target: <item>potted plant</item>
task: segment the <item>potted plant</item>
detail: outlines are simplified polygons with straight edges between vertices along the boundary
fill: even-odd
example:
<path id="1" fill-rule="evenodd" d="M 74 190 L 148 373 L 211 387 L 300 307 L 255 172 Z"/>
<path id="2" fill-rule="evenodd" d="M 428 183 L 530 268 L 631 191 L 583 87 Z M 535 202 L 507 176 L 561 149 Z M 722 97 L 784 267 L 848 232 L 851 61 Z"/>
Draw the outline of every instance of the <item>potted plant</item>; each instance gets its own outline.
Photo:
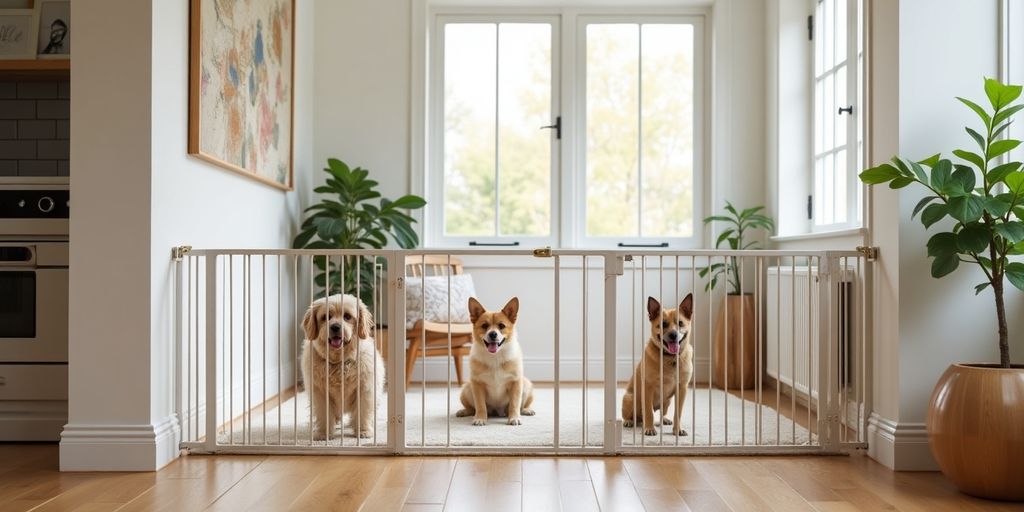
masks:
<path id="1" fill-rule="evenodd" d="M 755 381 L 755 303 L 753 294 L 742 286 L 742 276 L 738 258 L 733 256 L 720 263 L 711 262 L 699 271 L 700 277 L 709 279 L 705 290 L 713 290 L 720 279 L 724 280 L 728 290 L 723 305 L 719 307 L 713 331 L 713 383 L 729 389 L 742 389 L 753 388 Z M 716 221 L 728 223 L 728 227 L 719 234 L 715 247 L 719 248 L 725 243 L 729 249 L 736 250 L 758 248 L 758 240 L 746 241 L 744 236 L 761 229 L 769 231 L 774 229 L 773 219 L 759 212 L 765 208 L 760 205 L 739 211 L 727 200 L 724 215 L 713 215 L 704 219 L 705 225 Z"/>
<path id="2" fill-rule="evenodd" d="M 315 188 L 314 192 L 332 195 L 305 209 L 314 213 L 305 219 L 293 243 L 293 248 L 322 249 L 383 249 L 390 239 L 405 249 L 417 247 L 419 240 L 411 225 L 417 222 L 403 211 L 423 208 L 427 201 L 416 195 L 405 195 L 392 201 L 382 197 L 376 189 L 379 183 L 368 178 L 369 171 L 359 168 L 352 169 L 341 160 L 330 158 L 324 171 L 328 174 L 325 185 Z M 326 289 L 327 277 L 326 269 L 330 268 L 331 293 L 355 290 L 358 280 L 360 297 L 366 304 L 373 304 L 374 269 L 386 270 L 386 262 L 383 258 L 353 257 L 342 258 L 324 258 L 314 258 L 314 263 L 320 272 L 314 277 L 316 285 Z M 341 281 L 342 260 L 344 260 L 344 285 Z M 358 267 L 359 277 L 351 270 Z"/>
<path id="3" fill-rule="evenodd" d="M 868 185 L 888 183 L 894 190 L 918 183 L 931 192 L 914 207 L 912 217 L 921 214 L 921 221 L 927 229 L 950 216 L 953 222 L 942 224 L 926 245 L 933 277 L 940 278 L 956 271 L 962 263 L 977 265 L 986 278 L 974 288 L 976 295 L 991 289 L 994 302 L 1000 360 L 998 364 L 952 364 L 941 377 L 932 394 L 927 423 L 930 447 L 941 469 L 962 492 L 992 499 L 1024 500 L 1024 365 L 1011 363 L 1004 295 L 1006 281 L 1024 291 L 1024 263 L 1010 258 L 1024 253 L 1024 174 L 1020 162 L 999 163 L 999 158 L 1019 145 L 1020 141 L 1001 137 L 1015 115 L 1024 104 L 1011 105 L 1020 96 L 1022 88 L 986 78 L 984 88 L 991 109 L 962 98 L 956 98 L 974 112 L 982 122 L 981 132 L 966 126 L 966 131 L 977 144 L 979 151 L 959 149 L 952 152 L 959 160 L 958 164 L 938 154 L 918 162 L 894 156 L 891 162 L 865 170 L 859 177 Z"/>

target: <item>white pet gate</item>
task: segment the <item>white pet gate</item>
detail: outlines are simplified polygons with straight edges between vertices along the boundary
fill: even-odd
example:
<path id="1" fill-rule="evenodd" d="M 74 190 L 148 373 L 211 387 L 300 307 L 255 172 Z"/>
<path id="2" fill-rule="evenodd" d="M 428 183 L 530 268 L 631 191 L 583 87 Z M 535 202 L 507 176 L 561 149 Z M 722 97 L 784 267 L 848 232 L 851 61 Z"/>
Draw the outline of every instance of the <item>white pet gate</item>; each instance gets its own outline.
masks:
<path id="1" fill-rule="evenodd" d="M 176 274 L 177 406 L 183 449 L 193 453 L 606 454 L 727 453 L 829 453 L 866 445 L 867 417 L 871 412 L 870 333 L 871 262 L 857 251 L 781 251 L 377 250 L 225 250 L 180 248 L 174 249 Z M 419 359 L 406 387 L 406 262 L 427 257 L 462 260 L 475 282 L 476 295 L 492 310 L 516 294 L 522 303 L 517 328 L 527 377 L 535 382 L 534 416 L 524 417 L 521 426 L 506 426 L 504 418 L 492 418 L 486 426 L 471 426 L 472 418 L 455 417 L 460 403 L 450 358 Z M 312 300 L 325 296 L 325 282 L 332 282 L 331 293 L 359 293 L 376 321 L 375 348 L 386 355 L 386 392 L 376 397 L 373 436 L 359 438 L 345 422 L 321 440 L 314 437 L 308 388 L 300 381 L 301 319 Z M 654 296 L 668 309 L 692 291 L 695 299 L 692 332 L 695 370 L 680 417 L 685 436 L 675 436 L 670 425 L 658 425 L 654 437 L 624 426 L 619 409 L 626 384 L 641 357 L 649 334 L 645 298 Z M 449 323 L 461 305 L 453 304 L 451 266 L 441 266 L 437 277 L 448 301 Z M 709 290 L 708 279 L 719 270 L 725 272 Z M 344 410 L 342 416 L 357 416 L 364 411 Z M 336 371 L 362 371 L 342 364 Z M 416 289 L 425 295 L 427 279 Z M 447 322 L 449 338 L 457 329 Z"/>

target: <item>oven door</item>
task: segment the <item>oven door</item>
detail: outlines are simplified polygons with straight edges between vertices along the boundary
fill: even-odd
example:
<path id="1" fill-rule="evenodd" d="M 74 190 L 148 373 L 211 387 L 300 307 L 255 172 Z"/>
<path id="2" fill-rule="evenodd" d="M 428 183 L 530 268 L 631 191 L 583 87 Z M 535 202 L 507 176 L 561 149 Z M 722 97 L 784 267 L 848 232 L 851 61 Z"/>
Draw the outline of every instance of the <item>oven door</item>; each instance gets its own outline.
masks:
<path id="1" fill-rule="evenodd" d="M 68 318 L 68 270 L 66 266 L 43 266 L 44 263 L 67 264 L 59 261 L 45 262 L 53 252 L 42 247 L 30 246 L 16 250 L 11 246 L 0 247 L 0 362 L 67 362 Z"/>

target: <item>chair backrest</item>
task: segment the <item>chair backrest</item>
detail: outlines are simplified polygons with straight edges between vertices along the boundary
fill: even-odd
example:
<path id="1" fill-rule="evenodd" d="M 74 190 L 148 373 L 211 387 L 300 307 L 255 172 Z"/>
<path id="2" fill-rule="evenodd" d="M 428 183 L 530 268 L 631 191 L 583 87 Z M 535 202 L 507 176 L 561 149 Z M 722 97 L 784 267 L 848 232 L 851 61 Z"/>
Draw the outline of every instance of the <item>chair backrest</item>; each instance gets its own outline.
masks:
<path id="1" fill-rule="evenodd" d="M 464 270 L 462 261 L 458 258 L 453 256 L 439 255 L 408 255 L 405 260 L 406 276 L 419 277 L 434 275 L 438 276 L 462 274 Z M 446 267 L 451 269 L 446 271 Z"/>

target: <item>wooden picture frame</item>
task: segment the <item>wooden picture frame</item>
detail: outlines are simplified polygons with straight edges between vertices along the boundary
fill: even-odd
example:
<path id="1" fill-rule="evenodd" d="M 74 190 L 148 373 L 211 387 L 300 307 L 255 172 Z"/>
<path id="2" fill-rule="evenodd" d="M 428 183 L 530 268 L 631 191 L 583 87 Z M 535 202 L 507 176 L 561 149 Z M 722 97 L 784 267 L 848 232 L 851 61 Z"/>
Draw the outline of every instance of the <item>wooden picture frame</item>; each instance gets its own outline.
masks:
<path id="1" fill-rule="evenodd" d="M 188 154 L 282 190 L 291 191 L 294 186 L 294 77 L 295 55 L 295 0 L 254 0 L 250 2 L 222 2 L 214 0 L 190 0 L 189 103 Z"/>
<path id="2" fill-rule="evenodd" d="M 36 43 L 38 28 L 37 11 L 31 7 L 26 9 L 0 9 L 0 60 L 31 60 L 36 58 Z"/>
<path id="3" fill-rule="evenodd" d="M 70 59 L 73 28 L 71 19 L 70 0 L 35 0 L 34 8 L 36 16 L 37 34 L 34 46 L 37 59 Z"/>

